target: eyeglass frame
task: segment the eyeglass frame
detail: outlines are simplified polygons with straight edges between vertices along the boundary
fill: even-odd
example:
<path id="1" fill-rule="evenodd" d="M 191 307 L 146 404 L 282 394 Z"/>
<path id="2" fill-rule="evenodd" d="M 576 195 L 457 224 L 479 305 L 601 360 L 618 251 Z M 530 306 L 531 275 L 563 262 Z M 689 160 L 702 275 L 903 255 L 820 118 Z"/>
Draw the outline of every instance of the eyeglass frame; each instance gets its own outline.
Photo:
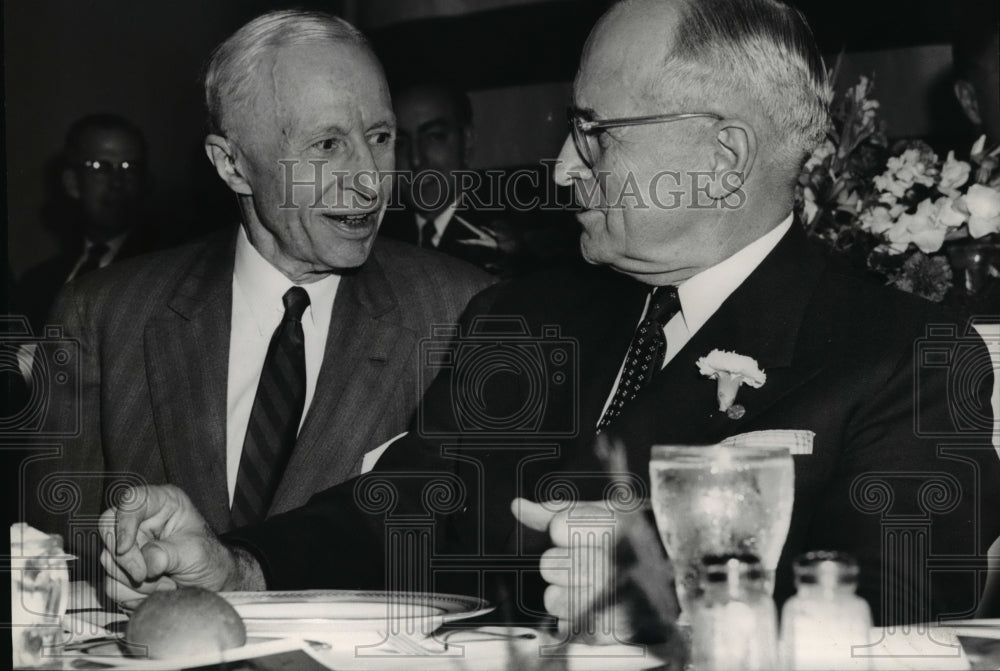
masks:
<path id="1" fill-rule="evenodd" d="M 579 109 L 571 106 L 567 108 L 568 122 L 576 150 L 580 157 L 589 169 L 594 166 L 595 160 L 590 149 L 589 143 L 583 136 L 592 136 L 594 132 L 611 128 L 641 125 L 648 125 L 695 118 L 712 118 L 718 120 L 724 118 L 717 114 L 708 112 L 662 114 L 631 117 L 624 117 L 596 120 L 587 120 L 582 117 Z"/>
<path id="2" fill-rule="evenodd" d="M 97 158 L 98 159 L 88 159 L 81 162 L 80 167 L 86 170 L 88 174 L 107 176 L 118 174 L 125 176 L 136 176 L 142 174 L 145 168 L 144 162 L 140 160 L 131 160 L 115 161 Z M 95 164 L 105 164 L 111 167 L 107 170 L 103 170 L 99 167 L 95 167 Z"/>

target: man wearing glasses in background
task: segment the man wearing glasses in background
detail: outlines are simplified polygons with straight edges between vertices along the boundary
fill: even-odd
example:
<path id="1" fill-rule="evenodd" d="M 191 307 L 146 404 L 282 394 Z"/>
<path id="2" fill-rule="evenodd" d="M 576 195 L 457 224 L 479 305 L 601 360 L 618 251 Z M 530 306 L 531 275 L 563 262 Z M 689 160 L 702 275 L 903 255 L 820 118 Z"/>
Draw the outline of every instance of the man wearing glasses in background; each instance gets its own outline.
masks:
<path id="1" fill-rule="evenodd" d="M 989 356 L 981 341 L 952 336 L 932 343 L 939 349 L 963 347 L 967 371 L 927 364 L 917 355 L 928 342 L 928 325 L 948 323 L 932 305 L 891 290 L 843 266 L 812 246 L 791 213 L 799 166 L 827 129 L 830 87 L 809 27 L 797 10 L 775 0 L 628 0 L 615 4 L 591 31 L 575 81 L 571 131 L 556 163 L 555 181 L 574 188 L 580 205 L 581 249 L 590 266 L 503 284 L 469 308 L 492 317 L 519 315 L 532 333 L 575 342 L 575 379 L 548 377 L 540 395 L 528 372 L 498 374 L 489 392 L 473 397 L 480 417 L 510 419 L 537 401 L 542 418 L 534 435 L 512 438 L 503 431 L 522 424 L 471 427 L 455 409 L 471 373 L 455 363 L 431 384 L 409 434 L 386 450 L 374 473 L 318 494 L 303 508 L 216 539 L 203 533 L 204 523 L 180 491 L 155 487 L 139 493 L 140 506 L 105 513 L 115 531 L 104 557 L 112 597 L 136 597 L 173 582 L 219 590 L 386 586 L 396 556 L 386 544 L 386 516 L 365 493 L 381 481 L 393 484 L 393 515 L 425 511 L 427 481 L 409 474 L 446 471 L 462 479 L 461 498 L 438 516 L 434 557 L 456 569 L 434 572 L 435 589 L 452 589 L 456 572 L 477 573 L 485 596 L 511 608 L 543 608 L 564 622 L 577 622 L 609 587 L 608 552 L 599 533 L 578 533 L 579 544 L 569 547 L 572 519 L 608 520 L 603 504 L 545 505 L 549 498 L 614 499 L 594 444 L 598 433 L 626 447 L 628 464 L 617 464 L 618 476 L 644 480 L 653 444 L 707 444 L 756 430 L 813 432 L 795 451 L 795 499 L 790 528 L 776 574 L 775 596 L 779 603 L 794 593 L 790 563 L 801 552 L 824 549 L 850 552 L 861 564 L 860 594 L 871 603 L 876 623 L 925 622 L 976 608 L 987 548 L 1000 530 L 999 461 L 989 439 L 992 422 L 957 426 L 953 418 L 990 405 Z M 741 355 L 766 373 L 727 394 L 699 361 L 715 350 Z M 901 520 L 921 527 L 913 545 L 895 546 L 888 535 Z M 947 380 L 956 375 L 973 382 L 959 395 Z M 529 569 L 538 568 L 548 587 L 533 584 Z M 955 565 L 931 567 L 932 556 Z"/>
<path id="2" fill-rule="evenodd" d="M 58 177 L 62 198 L 56 199 L 66 208 L 48 212 L 61 235 L 59 254 L 27 270 L 22 276 L 15 293 L 15 309 L 28 317 L 35 334 L 39 335 L 57 294 L 65 283 L 119 260 L 152 250 L 151 230 L 145 209 L 148 192 L 147 151 L 145 139 L 137 126 L 127 119 L 114 114 L 100 113 L 82 117 L 72 124 L 67 134 Z"/>

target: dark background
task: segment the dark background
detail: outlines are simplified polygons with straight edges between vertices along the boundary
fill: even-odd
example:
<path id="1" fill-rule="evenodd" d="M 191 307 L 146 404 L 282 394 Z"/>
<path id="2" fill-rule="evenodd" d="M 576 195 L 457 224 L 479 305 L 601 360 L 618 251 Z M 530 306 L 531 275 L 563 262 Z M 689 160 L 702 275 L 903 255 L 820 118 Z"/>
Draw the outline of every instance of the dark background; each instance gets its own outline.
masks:
<path id="1" fill-rule="evenodd" d="M 415 77 L 435 71 L 472 92 L 479 134 L 475 167 L 528 165 L 556 154 L 564 136 L 564 108 L 583 41 L 608 0 L 341 0 L 286 2 L 279 0 L 169 0 L 11 0 L 4 4 L 8 258 L 15 275 L 54 252 L 55 243 L 41 223 L 45 163 L 59 150 L 66 128 L 77 117 L 95 111 L 117 112 L 135 120 L 147 134 L 155 182 L 153 209 L 156 222 L 180 238 L 232 221 L 232 199 L 205 160 L 201 144 L 204 130 L 199 74 L 211 48 L 253 15 L 274 8 L 292 6 L 330 10 L 357 24 L 370 35 L 391 77 Z M 956 3 L 925 0 L 882 2 L 799 0 L 830 63 L 840 51 L 846 52 L 839 87 L 854 84 L 859 73 L 873 74 L 891 136 L 926 136 L 941 144 L 971 136 L 951 93 L 951 38 L 964 16 Z"/>

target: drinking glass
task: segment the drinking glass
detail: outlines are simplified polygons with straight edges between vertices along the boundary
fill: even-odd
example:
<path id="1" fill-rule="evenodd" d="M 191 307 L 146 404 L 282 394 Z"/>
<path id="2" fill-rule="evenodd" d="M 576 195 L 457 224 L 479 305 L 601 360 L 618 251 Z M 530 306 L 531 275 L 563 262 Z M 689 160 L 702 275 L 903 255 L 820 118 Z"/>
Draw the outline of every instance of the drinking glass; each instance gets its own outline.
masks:
<path id="1" fill-rule="evenodd" d="M 766 589 L 773 594 L 775 570 L 788 533 L 794 498 L 794 464 L 786 447 L 747 445 L 732 446 L 726 445 L 692 446 L 664 445 L 652 447 L 650 466 L 652 508 L 660 536 L 674 567 L 677 595 L 685 619 L 690 616 L 693 600 L 697 596 L 702 558 L 709 555 L 749 554 L 759 558 L 763 569 Z"/>

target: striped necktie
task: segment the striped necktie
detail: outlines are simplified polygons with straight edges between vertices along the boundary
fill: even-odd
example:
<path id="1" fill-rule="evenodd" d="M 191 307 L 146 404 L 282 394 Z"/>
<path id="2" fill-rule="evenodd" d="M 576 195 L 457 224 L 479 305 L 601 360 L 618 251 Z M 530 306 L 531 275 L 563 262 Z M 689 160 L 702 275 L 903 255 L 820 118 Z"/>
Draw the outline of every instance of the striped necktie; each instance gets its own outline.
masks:
<path id="1" fill-rule="evenodd" d="M 235 526 L 251 525 L 265 518 L 294 447 L 304 407 L 306 391 L 306 375 L 304 337 L 301 319 L 310 302 L 308 293 L 301 287 L 293 286 L 282 297 L 285 310 L 283 318 L 273 334 L 264 363 L 245 437 L 233 500 L 232 517 Z"/>
<path id="2" fill-rule="evenodd" d="M 662 368 L 667 345 L 663 329 L 666 324 L 681 308 L 676 288 L 672 286 L 657 287 L 652 293 L 649 308 L 643 320 L 638 326 L 627 354 L 621 376 L 613 398 L 597 427 L 598 434 L 612 423 L 621 413 L 623 408 L 637 396 L 640 390 L 650 382 L 655 373 Z"/>

